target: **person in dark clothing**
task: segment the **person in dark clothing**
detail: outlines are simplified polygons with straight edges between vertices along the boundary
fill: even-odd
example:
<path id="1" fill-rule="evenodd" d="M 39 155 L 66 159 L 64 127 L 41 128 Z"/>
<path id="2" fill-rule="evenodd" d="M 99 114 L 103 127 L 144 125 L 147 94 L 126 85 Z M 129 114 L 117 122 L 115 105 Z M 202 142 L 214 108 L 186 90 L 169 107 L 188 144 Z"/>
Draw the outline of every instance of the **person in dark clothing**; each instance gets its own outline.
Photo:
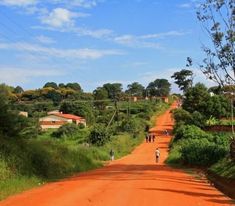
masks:
<path id="1" fill-rule="evenodd" d="M 155 133 L 154 134 L 153 132 L 152 137 L 153 142 L 155 142 L 155 136 L 156 138 Z"/>
<path id="2" fill-rule="evenodd" d="M 112 148 L 110 151 L 110 158 L 112 162 L 114 159 L 114 152 Z"/>
<path id="3" fill-rule="evenodd" d="M 149 137 L 148 140 L 151 144 L 151 142 L 152 136 L 150 132 L 148 136 Z"/>
<path id="4" fill-rule="evenodd" d="M 149 138 L 148 135 L 150 134 L 146 134 L 145 138 L 146 140 L 147 143 Z"/>

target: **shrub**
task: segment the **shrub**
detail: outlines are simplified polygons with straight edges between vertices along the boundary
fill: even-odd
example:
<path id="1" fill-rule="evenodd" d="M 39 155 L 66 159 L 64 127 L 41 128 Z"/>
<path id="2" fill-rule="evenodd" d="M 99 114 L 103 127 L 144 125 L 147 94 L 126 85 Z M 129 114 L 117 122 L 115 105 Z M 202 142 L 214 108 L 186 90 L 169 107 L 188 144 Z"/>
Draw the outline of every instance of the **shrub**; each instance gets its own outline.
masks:
<path id="1" fill-rule="evenodd" d="M 229 150 L 225 147 L 214 143 L 209 141 L 205 138 L 201 138 L 203 139 L 194 139 L 182 140 L 181 144 L 181 158 L 183 162 L 183 163 L 191 165 L 204 166 L 209 166 L 217 162 L 221 159 L 225 157 Z"/>
<path id="2" fill-rule="evenodd" d="M 79 127 L 75 124 L 67 123 L 69 124 L 66 124 L 60 127 L 59 129 L 52 133 L 52 137 L 53 136 L 57 138 L 66 137 L 71 137 L 75 135 L 79 130 Z"/>
<path id="3" fill-rule="evenodd" d="M 89 136 L 89 142 L 92 144 L 96 144 L 94 145 L 100 146 L 104 145 L 107 141 L 109 141 L 111 136 L 109 132 L 106 128 L 105 125 L 101 124 L 96 124 L 91 131 L 90 135 Z"/>
<path id="4" fill-rule="evenodd" d="M 143 120 L 135 118 L 130 118 L 132 119 L 123 120 L 121 124 L 120 129 L 123 132 L 127 132 L 133 134 L 134 138 L 135 137 L 142 131 L 143 131 L 146 126 L 146 124 Z"/>
<path id="5" fill-rule="evenodd" d="M 3 159 L 5 158 L 0 157 L 0 181 L 2 181 L 9 178 L 11 176 L 11 172 L 9 166 L 8 167 L 7 162 Z"/>
<path id="6" fill-rule="evenodd" d="M 209 134 L 202 130 L 198 127 L 193 125 L 182 125 L 176 129 L 175 129 L 174 133 L 175 132 L 174 142 L 180 139 L 198 139 L 202 138 L 209 139 L 213 138 L 211 134 Z"/>

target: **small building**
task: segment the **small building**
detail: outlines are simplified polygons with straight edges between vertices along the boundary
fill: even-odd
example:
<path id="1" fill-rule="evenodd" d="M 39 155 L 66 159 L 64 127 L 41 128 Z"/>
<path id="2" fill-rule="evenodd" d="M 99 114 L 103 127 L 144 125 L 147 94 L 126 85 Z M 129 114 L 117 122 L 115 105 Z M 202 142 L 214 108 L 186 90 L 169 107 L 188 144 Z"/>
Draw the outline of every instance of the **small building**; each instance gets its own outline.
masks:
<path id="1" fill-rule="evenodd" d="M 28 117 L 28 112 L 22 111 L 21 112 L 20 110 L 19 115 L 26 117 Z"/>
<path id="2" fill-rule="evenodd" d="M 56 114 L 61 113 L 59 110 L 55 110 L 47 112 L 48 115 Z"/>
<path id="3" fill-rule="evenodd" d="M 39 123 L 41 127 L 43 130 L 50 129 L 57 129 L 63 125 L 69 123 L 75 123 L 76 125 L 83 124 L 86 126 L 86 122 L 85 118 L 70 114 L 54 113 L 55 114 L 51 114 L 45 117 L 43 117 L 39 119 Z"/>
<path id="4" fill-rule="evenodd" d="M 160 98 L 163 99 L 161 100 L 165 103 L 169 103 L 169 98 L 165 96 Z"/>

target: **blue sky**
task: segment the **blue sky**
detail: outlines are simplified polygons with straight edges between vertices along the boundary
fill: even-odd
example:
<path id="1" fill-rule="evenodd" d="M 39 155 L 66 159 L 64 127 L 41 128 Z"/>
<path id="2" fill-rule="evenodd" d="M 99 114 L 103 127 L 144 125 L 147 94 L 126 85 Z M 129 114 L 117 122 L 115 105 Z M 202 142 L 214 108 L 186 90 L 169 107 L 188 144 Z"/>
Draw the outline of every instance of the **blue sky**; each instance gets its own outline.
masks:
<path id="1" fill-rule="evenodd" d="M 43 86 L 46 82 L 51 81 L 59 83 L 78 82 L 85 91 L 93 91 L 96 87 L 108 82 L 120 82 L 125 87 L 136 80 L 146 86 L 150 82 L 158 78 L 165 78 L 172 82 L 171 75 L 175 72 L 185 68 L 186 58 L 191 55 L 195 62 L 199 62 L 204 58 L 201 49 L 201 43 L 207 43 L 207 39 L 202 31 L 195 14 L 196 0 L 173 0 L 169 1 L 161 0 L 0 0 L 0 82 L 15 86 L 20 85 L 25 89 L 38 88 Z M 196 75 L 195 81 L 207 82 L 196 66 L 193 70 Z M 177 87 L 173 85 L 173 92 Z"/>

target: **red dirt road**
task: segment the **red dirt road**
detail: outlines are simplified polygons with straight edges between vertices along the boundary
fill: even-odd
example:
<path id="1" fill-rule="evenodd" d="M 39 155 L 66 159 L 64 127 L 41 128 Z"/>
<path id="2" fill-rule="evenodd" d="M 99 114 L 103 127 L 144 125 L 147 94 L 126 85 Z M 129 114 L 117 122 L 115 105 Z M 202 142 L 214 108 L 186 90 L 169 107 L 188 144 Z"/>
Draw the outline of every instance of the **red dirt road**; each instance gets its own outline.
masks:
<path id="1" fill-rule="evenodd" d="M 155 143 L 144 143 L 134 150 L 133 153 L 119 160 L 114 161 L 110 164 L 100 169 L 78 175 L 78 176 L 54 183 L 47 184 L 43 186 L 9 198 L 4 201 L 0 202 L 0 206 L 146 206 L 209 206 L 215 206 L 232 205 L 231 200 L 203 180 L 197 179 L 181 170 L 169 168 L 163 162 L 167 156 L 168 144 L 170 140 L 170 136 L 164 136 L 162 132 L 166 129 L 171 130 L 173 123 L 168 110 L 165 114 L 160 116 L 157 121 L 156 127 L 151 128 L 159 133 Z M 161 151 L 161 158 L 159 163 L 155 163 L 154 153 L 155 147 L 159 147 Z"/>

